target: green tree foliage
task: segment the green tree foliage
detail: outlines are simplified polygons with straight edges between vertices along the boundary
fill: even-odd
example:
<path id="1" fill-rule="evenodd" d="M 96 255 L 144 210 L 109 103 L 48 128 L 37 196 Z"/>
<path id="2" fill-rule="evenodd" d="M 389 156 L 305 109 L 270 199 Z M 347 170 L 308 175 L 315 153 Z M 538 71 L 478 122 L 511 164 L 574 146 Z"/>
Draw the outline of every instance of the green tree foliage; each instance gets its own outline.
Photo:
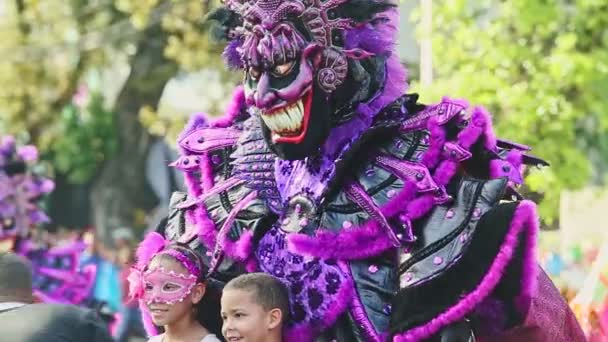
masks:
<path id="1" fill-rule="evenodd" d="M 83 103 L 72 103 L 66 106 L 61 113 L 61 117 L 58 134 L 54 142 L 50 147 L 51 157 L 58 171 L 65 175 L 70 183 L 77 184 L 82 184 L 92 179 L 96 174 L 100 165 L 115 152 L 117 145 L 117 140 L 113 118 L 113 113 L 108 112 L 104 106 L 102 94 L 94 93 L 85 98 Z"/>
<path id="2" fill-rule="evenodd" d="M 142 209 L 150 208 L 153 197 L 145 183 L 144 172 L 145 158 L 151 138 L 145 127 L 158 126 L 158 118 L 147 114 L 143 127 L 140 118 L 140 110 L 145 107 L 148 113 L 155 113 L 160 95 L 166 83 L 181 71 L 196 70 L 201 67 L 215 68 L 221 64 L 220 55 L 221 47 L 211 44 L 205 31 L 204 18 L 209 9 L 217 5 L 217 1 L 182 0 L 6 0 L 0 6 L 0 38 L 2 42 L 0 64 L 0 128 L 11 133 L 28 132 L 31 141 L 40 147 L 42 153 L 51 158 L 59 171 L 78 183 L 93 175 L 92 196 L 95 223 L 101 231 L 121 225 L 131 225 Z M 119 88 L 114 104 L 108 108 L 101 107 L 101 99 L 93 100 L 88 108 L 75 109 L 71 103 L 74 93 L 86 74 L 104 69 L 126 58 L 129 65 L 129 74 L 124 84 L 118 83 L 111 85 Z M 83 115 L 94 111 L 99 117 L 83 120 Z M 183 125 L 183 120 L 170 120 L 169 124 L 177 126 Z M 114 127 L 114 137 L 108 128 L 110 124 Z"/>
<path id="3" fill-rule="evenodd" d="M 426 102 L 436 101 L 443 95 L 466 98 L 472 104 L 485 106 L 493 113 L 498 134 L 502 137 L 532 146 L 535 153 L 551 162 L 551 167 L 543 170 L 532 170 L 527 176 L 528 190 L 542 195 L 541 215 L 547 224 L 553 224 L 557 218 L 560 192 L 565 189 L 575 189 L 588 184 L 594 170 L 589 157 L 593 154 L 600 167 L 608 158 L 608 99 L 608 29 L 608 2 L 600 0 L 517 0 L 504 1 L 490 0 L 469 1 L 461 0 L 435 0 L 433 4 L 433 28 L 432 39 L 435 79 L 429 87 L 413 84 L 413 90 L 421 93 Z"/>
<path id="4" fill-rule="evenodd" d="M 166 57 L 184 71 L 191 71 L 203 68 L 222 68 L 220 56 L 222 46 L 211 42 L 205 29 L 204 20 L 206 13 L 220 2 L 216 1 L 184 0 L 148 0 L 144 1 L 124 0 L 73 0 L 56 2 L 52 0 L 9 0 L 3 4 L 3 14 L 0 18 L 0 37 L 4 43 L 0 51 L 0 81 L 4 86 L 0 93 L 0 111 L 3 121 L 3 129 L 13 132 L 29 131 L 35 143 L 40 144 L 43 151 L 57 138 L 61 131 L 52 125 L 61 124 L 63 107 L 69 104 L 81 77 L 90 69 L 96 70 L 112 65 L 117 55 L 124 54 L 134 56 L 137 42 L 147 38 L 148 28 L 159 26 L 167 36 L 162 49 Z M 139 86 L 157 86 L 154 81 L 154 70 L 150 70 L 148 82 Z M 146 127 L 155 124 L 154 120 L 161 118 L 147 116 Z M 156 103 L 150 103 L 148 109 L 155 108 Z M 174 125 L 181 125 L 184 121 L 177 121 Z"/>
<path id="5" fill-rule="evenodd" d="M 213 24 L 205 21 L 206 15 L 214 8 L 219 5 L 219 1 L 182 1 L 179 6 L 175 6 L 162 18 L 162 26 L 168 36 L 165 54 L 168 58 L 175 61 L 184 72 L 192 72 L 204 69 L 212 69 L 220 72 L 220 84 L 210 84 L 209 87 L 221 88 L 227 96 L 231 93 L 225 89 L 227 85 L 235 85 L 240 76 L 225 67 L 220 57 L 223 50 L 224 45 L 213 41 L 210 37 L 209 26 Z M 187 115 L 192 113 L 181 113 L 172 108 L 156 108 L 149 106 L 144 106 L 139 113 L 140 121 L 152 134 L 164 136 L 171 142 L 175 141 L 178 134 L 183 128 L 187 120 Z M 129 0 L 116 0 L 117 6 L 132 14 L 131 18 L 136 25 L 145 25 L 147 14 L 158 0 L 148 0 L 147 5 Z M 208 108 L 197 108 L 196 111 L 206 110 L 210 115 L 221 115 L 225 101 L 213 101 Z M 201 96 L 205 96 L 202 92 Z"/>

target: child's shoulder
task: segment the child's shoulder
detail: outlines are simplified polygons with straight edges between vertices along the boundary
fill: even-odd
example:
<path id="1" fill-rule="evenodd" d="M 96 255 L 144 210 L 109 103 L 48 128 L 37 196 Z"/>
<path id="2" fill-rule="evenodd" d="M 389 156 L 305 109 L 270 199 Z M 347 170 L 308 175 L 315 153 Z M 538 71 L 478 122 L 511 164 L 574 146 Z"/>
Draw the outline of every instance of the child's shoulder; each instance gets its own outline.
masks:
<path id="1" fill-rule="evenodd" d="M 160 334 L 160 335 L 153 336 L 149 338 L 147 342 L 162 342 L 163 340 L 164 334 Z"/>
<path id="2" fill-rule="evenodd" d="M 218 339 L 216 335 L 212 334 L 210 334 L 206 336 L 200 341 L 203 342 L 220 342 L 222 341 Z"/>
<path id="3" fill-rule="evenodd" d="M 215 336 L 217 335 L 211 334 L 207 335 L 200 341 L 203 342 L 220 342 L 222 341 Z M 164 334 L 160 334 L 160 335 L 153 336 L 149 338 L 147 342 L 162 342 Z"/>

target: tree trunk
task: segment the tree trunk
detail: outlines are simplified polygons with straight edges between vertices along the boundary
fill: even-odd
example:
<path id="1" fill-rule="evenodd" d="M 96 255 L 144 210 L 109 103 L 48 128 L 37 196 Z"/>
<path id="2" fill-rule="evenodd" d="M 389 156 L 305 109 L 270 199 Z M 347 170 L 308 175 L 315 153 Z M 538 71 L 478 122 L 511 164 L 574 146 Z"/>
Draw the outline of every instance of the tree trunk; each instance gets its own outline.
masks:
<path id="1" fill-rule="evenodd" d="M 100 237 L 107 241 L 112 230 L 121 226 L 134 227 L 136 214 L 140 210 L 149 211 L 158 201 L 145 180 L 145 161 L 152 138 L 140 123 L 138 117 L 139 109 L 146 104 L 156 108 L 165 85 L 178 70 L 175 63 L 166 59 L 163 54 L 167 37 L 158 23 L 147 29 L 141 35 L 136 54 L 132 57 L 130 74 L 118 98 L 114 109 L 119 139 L 118 151 L 106 162 L 93 184 L 91 195 L 93 221 Z"/>

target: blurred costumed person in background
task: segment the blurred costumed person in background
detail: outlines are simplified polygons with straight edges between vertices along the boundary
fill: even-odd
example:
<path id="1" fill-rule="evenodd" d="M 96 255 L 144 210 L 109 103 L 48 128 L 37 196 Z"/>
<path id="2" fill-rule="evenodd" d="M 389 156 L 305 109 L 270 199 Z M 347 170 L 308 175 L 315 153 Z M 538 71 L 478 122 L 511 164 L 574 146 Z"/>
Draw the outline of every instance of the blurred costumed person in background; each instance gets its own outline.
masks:
<path id="1" fill-rule="evenodd" d="M 40 199 L 54 189 L 53 181 L 44 177 L 38 164 L 38 150 L 32 145 L 19 146 L 13 136 L 2 136 L 0 140 L 0 241 L 3 251 L 10 251 L 24 256 L 31 262 L 33 270 L 33 294 L 41 301 L 51 303 L 76 304 L 85 304 L 95 278 L 95 267 L 79 268 L 79 257 L 86 247 L 84 241 L 75 241 L 57 246 L 53 246 L 44 237 L 46 233 L 40 226 L 50 220 L 40 207 Z"/>
<path id="2" fill-rule="evenodd" d="M 583 279 L 583 285 L 575 296 L 570 302 L 570 304 L 584 331 L 589 341 L 596 342 L 608 342 L 608 244 L 604 244 L 600 250 L 592 264 L 590 271 Z"/>

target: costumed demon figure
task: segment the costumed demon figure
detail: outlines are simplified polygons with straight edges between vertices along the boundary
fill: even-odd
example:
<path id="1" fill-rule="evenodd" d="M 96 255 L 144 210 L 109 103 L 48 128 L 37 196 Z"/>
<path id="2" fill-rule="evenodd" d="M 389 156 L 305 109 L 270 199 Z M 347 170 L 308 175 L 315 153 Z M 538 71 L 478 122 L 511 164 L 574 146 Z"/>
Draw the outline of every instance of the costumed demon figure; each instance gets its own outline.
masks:
<path id="1" fill-rule="evenodd" d="M 33 236 L 34 229 L 37 225 L 48 222 L 48 218 L 38 205 L 40 198 L 54 189 L 54 182 L 42 176 L 36 169 L 35 164 L 38 158 L 38 152 L 35 146 L 17 146 L 13 136 L 3 136 L 0 141 L 0 242 L 2 246 L 0 252 L 11 251 L 22 255 L 29 259 L 32 264 L 34 275 L 33 280 L 34 294 L 43 302 L 78 304 L 82 304 L 88 295 L 94 283 L 96 270 L 94 266 L 79 270 L 79 258 L 85 247 L 84 243 L 79 242 L 71 243 L 67 245 L 50 248 Z"/>
<path id="2" fill-rule="evenodd" d="M 489 114 L 482 107 L 471 107 L 466 101 L 447 98 L 434 105 L 418 104 L 416 94 L 406 95 L 406 72 L 394 50 L 399 15 L 395 3 L 379 0 L 226 0 L 223 7 L 212 15 L 229 41 L 223 56 L 230 67 L 244 71 L 244 79 L 224 117 L 213 122 L 201 114 L 193 118 L 177 142 L 183 154 L 172 165 L 184 171 L 189 192 L 173 195 L 168 223 L 158 230 L 167 238 L 190 244 L 203 254 L 214 279 L 222 282 L 242 272 L 261 271 L 274 275 L 288 286 L 291 298 L 291 320 L 285 341 L 473 341 L 510 336 L 519 341 L 579 341 L 582 337 L 578 324 L 550 281 L 534 262 L 538 224 L 535 204 L 520 197 L 515 187 L 522 183 L 523 165 L 545 165 L 544 161 L 526 154 L 530 148 L 495 138 Z"/>

